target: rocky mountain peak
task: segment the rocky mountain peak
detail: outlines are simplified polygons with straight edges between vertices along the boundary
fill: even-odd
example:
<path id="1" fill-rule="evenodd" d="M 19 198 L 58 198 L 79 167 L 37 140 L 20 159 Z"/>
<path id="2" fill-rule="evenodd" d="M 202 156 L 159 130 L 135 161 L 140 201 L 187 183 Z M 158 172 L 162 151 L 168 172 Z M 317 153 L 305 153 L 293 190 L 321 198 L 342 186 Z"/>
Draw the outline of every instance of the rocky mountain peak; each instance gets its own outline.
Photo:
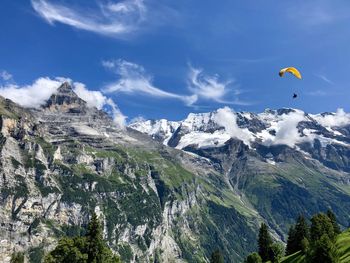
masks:
<path id="1" fill-rule="evenodd" d="M 69 82 L 65 82 L 58 88 L 56 93 L 69 95 L 73 96 L 77 96 L 74 92 L 72 87 L 70 83 Z"/>
<path id="2" fill-rule="evenodd" d="M 83 113 L 85 112 L 87 107 L 87 103 L 85 101 L 78 97 L 78 96 L 74 91 L 70 83 L 66 82 L 64 82 L 50 98 L 47 102 L 46 105 L 42 108 L 47 109 L 51 111 L 58 111 L 68 113 Z"/>

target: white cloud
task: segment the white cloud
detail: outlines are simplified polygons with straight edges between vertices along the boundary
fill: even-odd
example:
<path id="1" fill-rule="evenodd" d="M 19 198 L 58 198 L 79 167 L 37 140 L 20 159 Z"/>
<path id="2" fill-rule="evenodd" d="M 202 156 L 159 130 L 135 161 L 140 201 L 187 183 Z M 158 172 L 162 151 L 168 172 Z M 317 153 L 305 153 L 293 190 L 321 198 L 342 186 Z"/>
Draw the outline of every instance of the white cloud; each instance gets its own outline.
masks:
<path id="1" fill-rule="evenodd" d="M 6 70 L 2 70 L 1 72 L 0 70 L 0 78 L 4 80 L 5 81 L 11 80 L 13 76 L 8 72 Z"/>
<path id="2" fill-rule="evenodd" d="M 106 103 L 107 98 L 99 91 L 91 91 L 87 89 L 86 88 L 85 84 L 77 82 L 74 82 L 74 91 L 79 97 L 87 102 L 88 106 L 92 107 L 96 107 L 98 109 L 102 109 L 103 107 Z"/>
<path id="3" fill-rule="evenodd" d="M 59 80 L 53 80 L 45 77 L 37 79 L 32 85 L 19 86 L 14 84 L 4 85 L 6 86 L 0 86 L 0 95 L 1 95 L 15 102 L 24 107 L 30 107 L 37 108 L 44 104 L 57 89 L 61 83 Z"/>
<path id="4" fill-rule="evenodd" d="M 299 122 L 305 120 L 305 114 L 301 111 L 295 111 L 288 114 L 284 114 L 280 116 L 280 118 L 277 122 L 272 124 L 276 133 L 275 137 L 267 132 L 261 135 L 263 138 L 263 143 L 268 146 L 273 145 L 287 145 L 293 147 L 298 143 L 306 140 L 309 141 L 313 140 L 312 135 L 305 137 L 301 137 L 297 127 Z"/>
<path id="5" fill-rule="evenodd" d="M 311 27 L 328 25 L 349 17 L 349 10 L 344 4 L 340 4 L 335 1 L 331 0 L 319 0 L 316 5 L 313 1 L 302 1 L 298 4 L 293 4 L 291 8 L 288 9 L 288 16 L 294 23 L 294 24 L 298 24 L 304 27 Z"/>
<path id="6" fill-rule="evenodd" d="M 136 123 L 142 123 L 147 121 L 147 119 L 145 117 L 141 116 L 137 116 L 130 120 L 129 125 Z"/>
<path id="7" fill-rule="evenodd" d="M 273 141 L 273 144 L 284 144 L 293 147 L 296 143 L 300 141 L 301 139 L 297 126 L 303 119 L 304 121 L 304 113 L 300 112 L 292 112 L 288 114 L 284 114 L 283 117 L 282 121 L 278 122 L 277 124 L 276 135 Z"/>
<path id="8" fill-rule="evenodd" d="M 120 59 L 117 60 L 110 60 L 102 61 L 102 64 L 105 68 L 114 72 L 119 76 L 119 80 L 109 84 L 104 88 L 104 93 L 110 93 L 114 92 L 118 93 L 137 94 L 145 94 L 153 97 L 173 99 L 177 99 L 183 101 L 188 106 L 193 106 L 199 99 L 210 100 L 224 104 L 249 105 L 252 103 L 240 101 L 237 96 L 243 92 L 237 88 L 229 90 L 229 85 L 234 82 L 231 80 L 224 82 L 219 81 L 219 77 L 217 75 L 211 76 L 204 74 L 202 70 L 194 68 L 190 66 L 188 77 L 188 89 L 191 91 L 192 95 L 182 95 L 166 91 L 157 87 L 153 83 L 153 78 L 147 73 L 143 67 L 137 64 Z M 232 100 L 225 100 L 225 96 L 231 92 L 234 97 Z"/>
<path id="9" fill-rule="evenodd" d="M 123 60 L 117 60 L 113 61 L 102 61 L 103 66 L 114 71 L 120 77 L 118 81 L 109 84 L 105 87 L 104 92 L 109 93 L 116 93 L 139 94 L 145 94 L 154 97 L 162 98 L 177 99 L 183 101 L 187 105 L 192 105 L 197 99 L 196 95 L 189 96 L 176 94 L 171 92 L 168 92 L 154 86 L 152 82 L 152 77 L 148 75 L 143 67 L 137 64 L 133 63 Z"/>
<path id="10" fill-rule="evenodd" d="M 325 91 L 321 90 L 315 90 L 313 91 L 305 92 L 305 94 L 312 96 L 325 96 L 329 94 Z"/>
<path id="11" fill-rule="evenodd" d="M 254 136 L 251 133 L 247 128 L 241 129 L 237 124 L 237 117 L 233 110 L 228 107 L 224 107 L 217 110 L 217 112 L 214 118 L 217 124 L 224 127 L 226 132 L 232 137 L 243 141 L 246 145 L 250 145 L 250 142 L 254 140 Z"/>
<path id="12" fill-rule="evenodd" d="M 203 70 L 201 69 L 194 68 L 190 66 L 189 70 L 188 87 L 190 91 L 194 93 L 198 97 L 207 100 L 212 100 L 219 103 L 229 104 L 244 105 L 251 105 L 247 102 L 240 101 L 237 97 L 241 92 L 241 91 L 237 89 L 232 90 L 235 96 L 231 101 L 225 100 L 225 96 L 229 93 L 229 86 L 235 82 L 233 80 L 229 80 L 221 82 L 218 75 L 214 75 L 210 76 L 211 75 L 204 74 Z"/>
<path id="13" fill-rule="evenodd" d="M 125 122 L 127 117 L 122 114 L 119 108 L 114 102 L 111 98 L 108 98 L 105 96 L 99 91 L 92 91 L 87 89 L 84 83 L 75 82 L 73 83 L 74 87 L 74 92 L 82 99 L 88 103 L 86 104 L 90 107 L 95 107 L 100 110 L 104 108 L 105 106 L 109 106 L 110 108 L 110 112 L 113 117 L 114 122 L 120 127 L 124 127 L 125 126 Z"/>
<path id="14" fill-rule="evenodd" d="M 59 22 L 71 26 L 75 28 L 109 36 L 120 37 L 137 30 L 141 23 L 145 18 L 146 8 L 143 0 L 110 1 L 104 4 L 99 2 L 99 10 L 85 9 L 78 9 L 78 8 L 62 4 L 57 4 L 47 0 L 31 0 L 32 6 L 37 13 L 49 23 L 52 24 Z"/>
<path id="15" fill-rule="evenodd" d="M 329 79 L 329 78 L 324 75 L 320 74 L 315 74 L 315 76 L 316 76 L 325 82 L 329 84 L 334 85 L 334 82 Z"/>
<path id="16" fill-rule="evenodd" d="M 350 113 L 346 113 L 342 108 L 338 109 L 337 109 L 336 113 L 334 113 L 321 116 L 320 114 L 316 115 L 311 116 L 318 121 L 320 124 L 326 127 L 340 127 L 348 125 L 350 125 Z"/>
<path id="17" fill-rule="evenodd" d="M 111 107 L 111 113 L 115 122 L 121 127 L 124 127 L 126 118 L 120 111 L 116 104 L 111 99 L 106 97 L 99 91 L 89 91 L 83 83 L 75 82 L 68 78 L 64 78 L 60 77 L 53 79 L 47 77 L 43 77 L 38 79 L 31 85 L 20 86 L 12 84 L 0 86 L 0 95 L 9 99 L 24 107 L 31 108 L 38 108 L 46 103 L 46 102 L 54 92 L 55 93 L 58 88 L 63 82 L 67 81 L 71 83 L 76 94 L 82 99 L 86 101 L 89 107 L 95 107 L 100 110 L 107 106 Z"/>
<path id="18" fill-rule="evenodd" d="M 203 70 L 190 67 L 189 78 L 189 89 L 196 94 L 201 97 L 208 99 L 212 99 L 216 101 L 220 101 L 226 95 L 227 91 L 226 86 L 233 81 L 222 82 L 224 83 L 219 82 L 218 76 L 210 76 L 203 74 Z"/>

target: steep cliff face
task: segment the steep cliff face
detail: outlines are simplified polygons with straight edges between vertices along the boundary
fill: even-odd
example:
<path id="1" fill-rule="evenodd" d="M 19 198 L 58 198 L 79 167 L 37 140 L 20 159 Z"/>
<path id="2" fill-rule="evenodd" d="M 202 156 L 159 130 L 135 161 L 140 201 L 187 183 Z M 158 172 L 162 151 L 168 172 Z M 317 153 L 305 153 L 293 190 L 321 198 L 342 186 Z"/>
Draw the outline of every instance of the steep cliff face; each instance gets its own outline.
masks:
<path id="1" fill-rule="evenodd" d="M 193 154 L 199 158 L 204 158 L 213 164 L 221 175 L 221 179 L 238 198 L 244 207 L 255 211 L 258 215 L 269 223 L 270 228 L 275 231 L 275 236 L 285 241 L 285 237 L 289 226 L 300 213 L 308 216 L 329 209 L 334 210 L 340 223 L 345 227 L 349 225 L 349 204 L 350 184 L 349 163 L 350 149 L 348 128 L 350 124 L 350 116 L 340 110 L 336 113 L 328 113 L 313 115 L 294 109 L 267 110 L 262 113 L 234 112 L 226 107 L 210 113 L 190 114 L 185 120 L 177 122 L 178 127 L 174 132 L 163 137 L 164 144 Z M 134 128 L 152 135 L 157 132 L 157 126 L 146 129 L 142 128 L 147 124 L 143 121 L 130 125 Z"/>
<path id="2" fill-rule="evenodd" d="M 251 250 L 251 241 L 255 239 L 256 226 L 261 218 L 253 208 L 247 208 L 230 189 L 223 179 L 218 169 L 211 161 L 170 148 L 157 143 L 147 136 L 133 130 L 121 130 L 114 125 L 108 115 L 94 108 L 87 107 L 86 103 L 76 96 L 69 85 L 64 84 L 41 109 L 32 110 L 24 109 L 9 101 L 1 98 L 0 105 L 0 179 L 1 199 L 0 262 L 8 262 L 13 251 L 25 251 L 31 262 L 39 262 L 45 252 L 53 247 L 60 236 L 82 234 L 92 211 L 98 213 L 104 221 L 104 233 L 109 245 L 126 262 L 198 262 L 206 259 L 217 246 L 222 247 L 230 261 L 238 261 L 246 253 Z"/>
<path id="3" fill-rule="evenodd" d="M 31 262 L 39 262 L 47 250 L 51 249 L 62 236 L 83 234 L 91 212 L 95 211 L 104 220 L 104 235 L 110 247 L 126 262 L 206 262 L 213 250 L 221 248 L 227 262 L 240 262 L 249 252 L 254 251 L 258 227 L 261 222 L 267 222 L 275 238 L 284 241 L 289 224 L 301 213 L 307 216 L 331 208 L 336 214 L 342 226 L 348 226 L 350 207 L 348 127 L 346 123 L 336 127 L 325 126 L 330 121 L 321 115 L 308 115 L 294 109 L 268 110 L 261 114 L 243 113 L 236 114 L 225 109 L 205 114 L 192 114 L 183 122 L 158 121 L 145 123 L 134 123 L 131 128 L 119 129 L 105 112 L 90 107 L 74 93 L 68 84 L 63 84 L 41 109 L 24 109 L 10 101 L 0 97 L 0 252 L 0 262 L 8 262 L 13 251 L 24 251 Z M 153 136 L 141 133 L 136 128 Z"/>

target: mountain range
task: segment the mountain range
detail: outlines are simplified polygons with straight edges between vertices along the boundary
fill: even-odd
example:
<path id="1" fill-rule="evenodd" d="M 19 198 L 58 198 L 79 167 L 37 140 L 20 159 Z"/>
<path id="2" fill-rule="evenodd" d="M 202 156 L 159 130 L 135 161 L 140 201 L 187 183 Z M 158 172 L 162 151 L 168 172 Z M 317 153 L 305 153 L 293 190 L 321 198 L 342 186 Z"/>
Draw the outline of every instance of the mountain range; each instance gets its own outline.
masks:
<path id="1" fill-rule="evenodd" d="M 288 227 L 300 213 L 308 217 L 331 208 L 334 212 L 343 228 L 349 226 L 350 198 L 350 116 L 341 110 L 334 113 L 309 114 L 297 109 L 266 110 L 262 113 L 236 112 L 226 107 L 209 113 L 191 114 L 183 121 L 154 120 L 139 120 L 123 128 L 116 126 L 108 114 L 90 106 L 76 95 L 69 83 L 63 83 L 44 105 L 37 109 L 24 108 L 0 96 L 0 187 L 1 191 L 0 222 L 0 262 L 8 262 L 13 251 L 25 251 L 31 262 L 39 262 L 45 252 L 53 248 L 60 237 L 83 234 L 92 211 L 96 212 L 104 221 L 104 236 L 112 250 L 119 255 L 124 262 L 207 262 L 212 252 L 218 248 L 222 251 L 227 262 L 241 262 L 247 254 L 256 249 L 257 232 L 261 221 L 268 224 L 275 239 L 285 241 Z"/>

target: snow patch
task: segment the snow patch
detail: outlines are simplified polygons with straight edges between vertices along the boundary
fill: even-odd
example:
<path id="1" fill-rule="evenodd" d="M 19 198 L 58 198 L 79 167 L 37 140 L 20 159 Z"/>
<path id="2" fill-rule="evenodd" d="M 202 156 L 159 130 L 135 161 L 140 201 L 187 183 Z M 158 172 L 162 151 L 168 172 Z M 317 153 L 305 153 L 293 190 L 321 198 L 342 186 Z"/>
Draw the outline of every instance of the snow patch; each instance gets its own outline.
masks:
<path id="1" fill-rule="evenodd" d="M 187 146 L 190 145 L 196 145 L 200 148 L 217 146 L 221 146 L 225 144 L 224 143 L 230 139 L 230 136 L 228 134 L 218 130 L 213 133 L 199 132 L 195 131 L 184 135 L 181 139 L 179 143 L 176 147 L 178 149 L 182 149 Z"/>

